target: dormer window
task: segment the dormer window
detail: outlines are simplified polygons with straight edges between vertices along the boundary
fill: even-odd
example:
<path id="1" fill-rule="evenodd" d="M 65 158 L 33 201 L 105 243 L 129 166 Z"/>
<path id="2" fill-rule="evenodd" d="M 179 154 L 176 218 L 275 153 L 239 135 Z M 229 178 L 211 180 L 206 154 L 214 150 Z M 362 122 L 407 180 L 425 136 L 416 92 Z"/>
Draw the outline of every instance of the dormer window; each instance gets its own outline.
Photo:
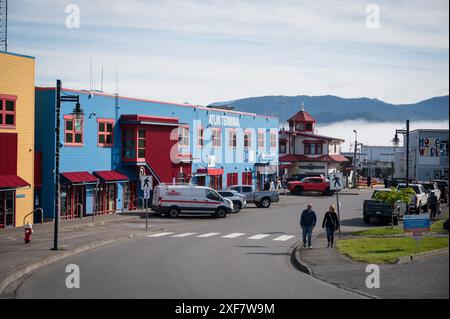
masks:
<path id="1" fill-rule="evenodd" d="M 306 123 L 306 127 L 305 131 L 310 132 L 314 131 L 313 130 L 313 124 L 311 121 L 310 123 Z"/>
<path id="2" fill-rule="evenodd" d="M 298 123 L 296 126 L 296 130 L 299 131 L 305 131 L 305 124 L 303 123 Z"/>

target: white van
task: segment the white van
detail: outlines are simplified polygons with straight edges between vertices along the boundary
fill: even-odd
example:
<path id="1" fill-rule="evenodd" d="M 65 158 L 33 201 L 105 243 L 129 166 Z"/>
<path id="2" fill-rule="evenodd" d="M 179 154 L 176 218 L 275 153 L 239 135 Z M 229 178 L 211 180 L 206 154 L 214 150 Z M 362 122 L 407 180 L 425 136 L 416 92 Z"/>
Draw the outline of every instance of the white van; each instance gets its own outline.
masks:
<path id="1" fill-rule="evenodd" d="M 209 213 L 219 218 L 224 218 L 229 213 L 233 213 L 233 204 L 231 200 L 223 197 L 214 190 L 210 188 L 206 187 L 191 185 L 174 185 L 160 184 L 155 187 L 153 195 L 152 210 L 175 219 L 180 213 L 190 214 Z"/>

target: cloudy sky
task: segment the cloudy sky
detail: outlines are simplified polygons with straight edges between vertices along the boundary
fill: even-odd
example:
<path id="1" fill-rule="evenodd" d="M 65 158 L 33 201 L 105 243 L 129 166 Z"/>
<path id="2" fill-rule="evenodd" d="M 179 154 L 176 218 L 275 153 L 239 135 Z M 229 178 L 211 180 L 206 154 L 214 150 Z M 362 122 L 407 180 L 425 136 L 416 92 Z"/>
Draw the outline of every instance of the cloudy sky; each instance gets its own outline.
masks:
<path id="1" fill-rule="evenodd" d="M 104 90 L 113 92 L 115 88 L 115 70 L 118 69 L 120 94 L 169 101 L 202 104 L 252 96 L 271 95 L 320 95 L 331 94 L 346 97 L 372 97 L 395 103 L 409 103 L 435 96 L 448 94 L 449 70 L 449 4 L 448 0 L 348 1 L 322 0 L 318 1 L 282 0 L 133 0 L 119 1 L 94 0 L 9 0 L 9 51 L 32 55 L 37 58 L 37 85 L 54 85 L 55 78 L 61 78 L 66 87 L 88 89 L 90 85 L 89 66 L 92 59 L 95 88 L 100 89 L 101 67 L 104 66 Z M 71 3 L 78 5 L 80 12 L 80 28 L 67 28 L 65 23 L 67 18 L 66 7 Z M 372 3 L 379 7 L 379 28 L 368 28 L 366 7 Z"/>

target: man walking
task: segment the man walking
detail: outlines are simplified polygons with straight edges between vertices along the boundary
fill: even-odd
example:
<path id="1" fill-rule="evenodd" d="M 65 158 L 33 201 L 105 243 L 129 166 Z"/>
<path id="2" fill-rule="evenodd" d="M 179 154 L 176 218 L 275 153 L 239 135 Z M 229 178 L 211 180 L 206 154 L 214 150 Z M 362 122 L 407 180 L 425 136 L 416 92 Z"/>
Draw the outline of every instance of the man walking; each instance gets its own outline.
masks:
<path id="1" fill-rule="evenodd" d="M 302 229 L 303 245 L 303 247 L 306 247 L 307 242 L 308 244 L 309 249 L 312 249 L 312 233 L 317 221 L 316 213 L 312 210 L 312 206 L 313 207 L 311 203 L 309 203 L 306 210 L 303 211 L 301 215 L 300 221 L 300 225 Z"/>
<path id="2" fill-rule="evenodd" d="M 431 214 L 430 215 L 431 220 L 434 220 L 436 217 L 437 208 L 438 204 L 438 199 L 434 192 L 430 192 L 428 200 L 428 204 L 430 211 Z"/>

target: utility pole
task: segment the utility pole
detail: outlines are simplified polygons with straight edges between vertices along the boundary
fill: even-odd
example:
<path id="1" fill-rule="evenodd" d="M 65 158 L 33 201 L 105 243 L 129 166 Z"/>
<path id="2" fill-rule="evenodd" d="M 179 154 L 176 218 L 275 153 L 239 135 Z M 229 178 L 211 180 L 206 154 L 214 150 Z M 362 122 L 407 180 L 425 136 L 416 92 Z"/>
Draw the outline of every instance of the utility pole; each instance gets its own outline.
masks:
<path id="1" fill-rule="evenodd" d="M 59 170 L 60 148 L 60 125 L 61 93 L 61 87 L 62 85 L 61 80 L 57 80 L 56 91 L 56 117 L 55 140 L 55 201 L 54 224 L 54 245 L 52 250 L 58 250 L 58 242 L 59 224 L 61 212 L 60 201 L 60 175 Z"/>
<path id="2" fill-rule="evenodd" d="M 408 189 L 409 185 L 409 156 L 410 150 L 409 152 L 410 136 L 410 122 L 408 119 L 406 122 L 406 186 Z"/>
<path id="3" fill-rule="evenodd" d="M 7 28 L 8 8 L 8 1 L 6 0 L 0 0 L 0 51 L 4 51 L 7 52 L 7 38 L 8 32 Z"/>
<path id="4" fill-rule="evenodd" d="M 355 133 L 354 153 L 353 162 L 354 171 L 353 178 L 353 188 L 357 188 L 357 181 L 356 177 L 357 171 L 357 144 L 358 146 L 357 137 L 357 132 L 356 130 L 352 131 Z"/>

